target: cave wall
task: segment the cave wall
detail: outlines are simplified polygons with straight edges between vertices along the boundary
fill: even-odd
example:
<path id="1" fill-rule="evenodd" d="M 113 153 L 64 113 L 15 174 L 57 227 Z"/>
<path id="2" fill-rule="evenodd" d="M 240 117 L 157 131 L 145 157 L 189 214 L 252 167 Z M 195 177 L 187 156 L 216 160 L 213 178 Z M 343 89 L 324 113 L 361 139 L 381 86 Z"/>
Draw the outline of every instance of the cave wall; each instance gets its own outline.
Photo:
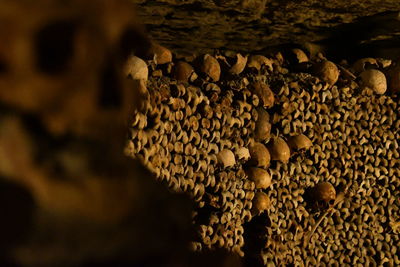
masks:
<path id="1" fill-rule="evenodd" d="M 300 1 L 290 0 L 283 1 L 275 0 L 215 0 L 211 1 L 199 0 L 180 1 L 174 0 L 134 0 L 137 4 L 143 22 L 154 39 L 177 52 L 183 53 L 202 52 L 209 52 L 214 49 L 225 49 L 237 51 L 256 52 L 265 52 L 270 51 L 272 47 L 297 44 L 313 53 L 321 51 L 339 59 L 344 58 L 355 58 L 368 55 L 395 58 L 400 57 L 399 46 L 400 22 L 399 18 L 400 2 L 393 0 L 358 0 L 354 1 L 340 0 L 319 1 L 313 0 Z"/>

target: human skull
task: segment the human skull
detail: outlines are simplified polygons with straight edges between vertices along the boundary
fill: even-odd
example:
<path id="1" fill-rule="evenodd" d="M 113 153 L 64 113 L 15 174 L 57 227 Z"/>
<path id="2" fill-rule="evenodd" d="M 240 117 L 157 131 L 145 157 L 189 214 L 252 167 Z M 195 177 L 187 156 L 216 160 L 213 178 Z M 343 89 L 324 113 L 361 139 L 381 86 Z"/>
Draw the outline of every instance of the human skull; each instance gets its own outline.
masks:
<path id="1" fill-rule="evenodd" d="M 336 197 L 336 191 L 332 184 L 328 182 L 321 182 L 317 184 L 313 190 L 313 199 L 315 202 L 316 207 L 320 209 L 326 209 L 331 207 L 334 205 Z"/>
<path id="2" fill-rule="evenodd" d="M 135 94 L 129 80 L 124 79 L 121 67 L 127 56 L 132 53 L 143 53 L 141 48 L 145 47 L 148 41 L 138 25 L 132 3 L 124 0 L 112 1 L 100 1 L 96 0 L 84 1 L 75 0 L 67 1 L 42 0 L 38 1 L 19 1 L 7 0 L 2 3 L 0 15 L 0 102 L 8 106 L 39 116 L 51 132 L 60 134 L 71 132 L 78 135 L 87 133 L 92 126 L 100 123 L 93 119 L 108 117 L 126 108 L 126 104 L 132 105 Z"/>

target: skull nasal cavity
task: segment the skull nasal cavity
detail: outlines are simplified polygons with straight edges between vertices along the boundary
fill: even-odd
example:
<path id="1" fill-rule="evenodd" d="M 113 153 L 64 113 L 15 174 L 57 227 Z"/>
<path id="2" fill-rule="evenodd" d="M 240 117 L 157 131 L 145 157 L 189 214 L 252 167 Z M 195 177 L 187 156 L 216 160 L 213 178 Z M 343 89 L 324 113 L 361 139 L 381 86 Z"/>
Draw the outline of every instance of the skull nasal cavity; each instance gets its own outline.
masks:
<path id="1" fill-rule="evenodd" d="M 41 29 L 35 36 L 35 45 L 36 65 L 40 71 L 50 74 L 57 74 L 66 70 L 70 61 L 73 57 L 74 53 L 74 38 L 76 31 L 76 24 L 68 21 L 60 21 L 48 25 Z"/>
<path id="2" fill-rule="evenodd" d="M 5 62 L 1 60 L 1 57 L 0 60 L 0 75 L 7 72 L 8 68 L 7 70 L 7 66 Z"/>

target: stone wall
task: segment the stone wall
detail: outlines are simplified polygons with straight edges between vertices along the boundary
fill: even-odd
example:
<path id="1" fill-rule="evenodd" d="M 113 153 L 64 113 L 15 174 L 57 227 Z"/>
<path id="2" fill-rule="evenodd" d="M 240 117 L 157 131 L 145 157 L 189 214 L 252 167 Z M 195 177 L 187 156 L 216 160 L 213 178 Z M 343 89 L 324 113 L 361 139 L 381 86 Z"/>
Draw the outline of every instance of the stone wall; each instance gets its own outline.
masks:
<path id="1" fill-rule="evenodd" d="M 397 58 L 400 54 L 397 48 L 399 43 L 400 22 L 397 10 L 400 10 L 400 2 L 392 0 L 361 0 L 353 1 L 341 0 L 317 1 L 313 0 L 301 1 L 231 0 L 199 1 L 193 0 L 185 1 L 135 0 L 138 4 L 142 19 L 151 35 L 158 41 L 175 51 L 190 53 L 194 51 L 199 52 L 209 52 L 213 49 L 221 48 L 239 51 L 265 52 L 274 46 L 285 44 L 299 44 L 306 47 L 310 47 L 310 42 L 319 46 L 312 45 L 312 51 L 326 50 L 338 59 L 368 55 Z"/>

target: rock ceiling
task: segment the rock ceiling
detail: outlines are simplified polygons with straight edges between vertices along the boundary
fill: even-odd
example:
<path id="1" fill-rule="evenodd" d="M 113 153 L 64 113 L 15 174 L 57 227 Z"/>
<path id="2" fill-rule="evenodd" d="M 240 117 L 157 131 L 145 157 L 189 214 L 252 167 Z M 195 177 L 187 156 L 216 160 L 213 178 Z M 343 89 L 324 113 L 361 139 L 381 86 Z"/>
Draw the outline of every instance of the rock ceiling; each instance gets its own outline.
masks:
<path id="1" fill-rule="evenodd" d="M 298 1 L 292 0 L 225 0 L 201 1 L 191 0 L 187 1 L 165 0 L 135 0 L 139 6 L 141 17 L 151 35 L 158 41 L 174 50 L 182 53 L 205 52 L 214 49 L 225 49 L 244 52 L 269 51 L 272 47 L 295 44 L 299 45 L 312 51 L 322 51 L 338 59 L 345 58 L 354 58 L 366 55 L 396 58 L 400 56 L 399 48 L 400 40 L 400 2 L 396 0 L 358 0 L 354 1 L 338 0 L 319 1 L 315 0 Z"/>

